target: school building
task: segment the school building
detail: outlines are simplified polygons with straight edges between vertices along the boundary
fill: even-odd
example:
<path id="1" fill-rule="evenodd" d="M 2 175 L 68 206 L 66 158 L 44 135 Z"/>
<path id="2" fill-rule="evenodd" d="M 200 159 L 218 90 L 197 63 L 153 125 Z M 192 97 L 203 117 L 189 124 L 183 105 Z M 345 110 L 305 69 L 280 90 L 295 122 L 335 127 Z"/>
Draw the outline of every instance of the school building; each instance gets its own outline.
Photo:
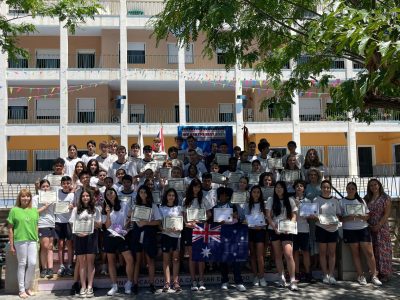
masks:
<path id="1" fill-rule="evenodd" d="M 303 154 L 311 147 L 316 148 L 333 175 L 395 175 L 400 173 L 400 113 L 388 110 L 377 110 L 375 121 L 369 125 L 348 121 L 346 113 L 335 115 L 328 110 L 331 102 L 329 95 L 313 87 L 308 91 L 300 91 L 293 99 L 295 103 L 284 118 L 277 118 L 272 106 L 263 111 L 259 111 L 261 101 L 273 92 L 268 86 L 265 74 L 257 74 L 248 68 L 225 70 L 223 51 L 217 50 L 212 60 L 202 56 L 202 38 L 187 47 L 179 47 L 172 37 L 157 46 L 149 19 L 163 9 L 163 2 L 159 0 L 134 1 L 109 0 L 101 2 L 104 8 L 95 18 L 81 25 L 73 36 L 57 20 L 44 17 L 16 19 L 12 22 L 31 22 L 37 26 L 37 32 L 19 38 L 19 46 L 29 51 L 29 58 L 8 59 L 6 54 L 0 53 L 0 127 L 0 175 L 3 182 L 24 172 L 34 172 L 49 169 L 52 160 L 58 156 L 67 157 L 67 145 L 73 143 L 85 151 L 87 140 L 93 139 L 97 142 L 114 139 L 127 146 L 136 141 L 140 123 L 145 142 L 150 144 L 163 124 L 166 147 L 172 146 L 178 125 L 233 126 L 234 144 L 243 147 L 243 127 L 247 126 L 251 142 L 266 137 L 273 148 L 285 149 L 288 140 L 295 140 Z M 333 85 L 352 77 L 363 67 L 346 60 L 336 60 L 332 66 Z M 9 17 L 23 16 L 27 13 L 18 7 L 8 7 L 3 1 L 0 5 L 1 13 Z M 283 80 L 289 77 L 291 63 L 283 71 Z"/>

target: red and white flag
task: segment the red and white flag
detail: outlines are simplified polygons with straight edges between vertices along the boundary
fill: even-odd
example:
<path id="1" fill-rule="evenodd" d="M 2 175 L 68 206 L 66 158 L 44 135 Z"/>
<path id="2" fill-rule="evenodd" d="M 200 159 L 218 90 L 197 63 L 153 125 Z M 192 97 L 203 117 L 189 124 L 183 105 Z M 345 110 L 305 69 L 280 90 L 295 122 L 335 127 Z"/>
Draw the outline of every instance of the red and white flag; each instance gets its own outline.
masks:
<path id="1" fill-rule="evenodd" d="M 160 140 L 160 151 L 165 152 L 164 139 L 163 128 L 162 124 L 161 127 L 157 136 Z"/>

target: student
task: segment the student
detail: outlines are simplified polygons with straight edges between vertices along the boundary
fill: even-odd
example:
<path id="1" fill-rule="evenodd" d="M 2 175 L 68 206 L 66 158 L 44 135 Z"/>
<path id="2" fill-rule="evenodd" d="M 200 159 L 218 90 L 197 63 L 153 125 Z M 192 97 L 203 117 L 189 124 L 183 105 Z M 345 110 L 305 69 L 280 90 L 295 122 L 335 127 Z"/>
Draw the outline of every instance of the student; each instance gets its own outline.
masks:
<path id="1" fill-rule="evenodd" d="M 124 175 L 122 178 L 122 188 L 118 193 L 118 197 L 122 200 L 120 201 L 125 202 L 129 209 L 130 209 L 134 206 L 137 193 L 133 190 L 132 185 L 133 178 L 129 175 Z"/>
<path id="2" fill-rule="evenodd" d="M 316 223 L 316 230 L 315 232 L 316 240 L 319 244 L 319 255 L 321 268 L 323 272 L 323 283 L 334 285 L 336 284 L 336 280 L 334 276 L 334 272 L 336 260 L 336 246 L 338 238 L 338 224 L 331 224 L 327 225 L 323 224 L 322 225 L 319 220 Z M 332 187 L 331 182 L 327 180 L 323 180 L 321 183 L 321 194 L 313 201 L 319 205 L 319 214 L 338 216 L 341 215 L 341 211 L 339 201 L 331 195 L 331 191 Z"/>
<path id="3" fill-rule="evenodd" d="M 82 161 L 78 161 L 75 165 L 74 172 L 72 177 L 73 183 L 74 188 L 76 189 L 80 186 L 82 185 L 82 184 L 79 178 L 80 178 L 80 173 L 83 171 L 87 172 L 87 168 L 84 162 Z"/>
<path id="4" fill-rule="evenodd" d="M 46 175 L 43 179 L 50 179 L 48 178 L 54 175 L 57 176 L 62 176 L 64 173 L 65 160 L 60 157 L 59 157 L 54 160 L 52 165 L 53 167 L 53 172 L 50 174 Z"/>
<path id="5" fill-rule="evenodd" d="M 297 164 L 296 156 L 293 154 L 291 154 L 287 156 L 287 160 L 284 165 L 284 168 L 281 172 L 280 176 L 280 180 L 285 181 L 287 185 L 288 192 L 291 194 L 295 194 L 295 190 L 293 188 L 294 181 L 299 179 L 304 180 L 304 175 L 302 171 L 299 168 Z"/>
<path id="6" fill-rule="evenodd" d="M 87 164 L 87 169 L 91 177 L 97 177 L 98 174 L 100 170 L 99 162 L 95 159 L 90 159 Z"/>
<path id="7" fill-rule="evenodd" d="M 378 274 L 376 266 L 376 262 L 373 250 L 370 231 L 368 227 L 369 211 L 367 204 L 359 195 L 357 191 L 357 185 L 353 182 L 349 182 L 346 187 L 347 196 L 341 200 L 340 204 L 342 210 L 343 236 L 344 243 L 349 244 L 351 251 L 354 264 L 357 274 L 357 280 L 360 285 L 366 285 L 367 281 L 362 270 L 360 257 L 361 255 L 361 250 L 364 254 L 370 271 L 372 283 L 377 286 L 381 286 L 382 282 L 377 277 Z M 359 214 L 355 215 L 346 213 L 346 205 L 361 205 L 363 209 L 363 214 Z"/>
<path id="8" fill-rule="evenodd" d="M 60 264 L 59 270 L 57 272 L 57 276 L 72 276 L 73 274 L 72 264 L 73 260 L 73 250 L 72 233 L 72 229 L 69 222 L 71 216 L 71 212 L 73 208 L 74 198 L 74 193 L 72 193 L 72 179 L 68 176 L 63 176 L 61 179 L 61 189 L 58 190 L 58 202 L 64 202 L 68 203 L 68 207 L 69 211 L 61 214 L 55 214 L 55 231 L 57 239 L 58 257 Z M 64 255 L 65 245 L 67 246 L 67 265 L 65 265 L 64 259 Z"/>
<path id="9" fill-rule="evenodd" d="M 184 180 L 186 186 L 188 186 L 194 178 L 198 178 L 198 171 L 196 166 L 194 165 L 190 165 L 188 169 L 188 176 L 185 177 Z"/>
<path id="10" fill-rule="evenodd" d="M 303 155 L 296 152 L 297 145 L 295 141 L 289 141 L 287 144 L 287 149 L 290 152 L 282 157 L 282 161 L 283 165 L 285 165 L 288 157 L 290 155 L 295 155 L 296 159 L 296 163 L 299 169 L 301 169 L 304 163 L 304 157 Z"/>
<path id="11" fill-rule="evenodd" d="M 161 223 L 161 216 L 158 207 L 153 202 L 152 194 L 149 188 L 143 185 L 139 187 L 136 197 L 135 207 L 131 210 L 133 212 L 137 206 L 143 206 L 151 208 L 151 215 L 149 220 L 133 221 L 133 244 L 136 262 L 135 264 L 133 282 L 134 282 L 133 291 L 135 295 L 138 294 L 138 282 L 141 263 L 141 259 L 144 253 L 149 274 L 150 290 L 151 293 L 155 293 L 156 289 L 154 285 L 154 277 L 155 273 L 154 258 L 156 257 L 158 250 L 155 243 L 158 227 Z"/>
<path id="12" fill-rule="evenodd" d="M 202 188 L 203 198 L 207 207 L 213 207 L 216 205 L 217 201 L 217 196 L 216 189 L 212 188 L 212 174 L 207 172 L 202 175 Z"/>
<path id="13" fill-rule="evenodd" d="M 125 294 L 131 294 L 133 275 L 134 262 L 128 245 L 124 237 L 126 235 L 125 224 L 128 208 L 127 210 L 126 205 L 119 200 L 116 190 L 112 188 L 105 190 L 103 209 L 102 210 L 102 221 L 107 230 L 104 237 L 104 252 L 107 253 L 108 269 L 112 284 L 112 288 L 107 293 L 108 296 L 112 296 L 116 294 L 118 290 L 116 268 L 116 252 L 120 253 L 123 257 L 126 263 L 126 274 L 128 279 L 124 286 Z"/>
<path id="14" fill-rule="evenodd" d="M 128 165 L 128 161 L 126 158 L 126 150 L 125 146 L 118 146 L 117 150 L 116 148 L 117 160 L 112 163 L 108 170 L 108 176 L 113 178 L 114 182 L 116 182 L 118 180 L 116 175 L 117 171 L 117 170 L 122 169 L 126 171 Z"/>
<path id="15" fill-rule="evenodd" d="M 261 142 L 261 140 L 258 145 L 259 155 L 257 156 L 257 160 L 260 162 L 261 166 L 261 171 L 264 172 L 270 171 L 268 165 L 268 159 L 272 157 L 269 156 L 270 148 L 270 144 L 266 141 Z"/>
<path id="16" fill-rule="evenodd" d="M 82 160 L 76 155 L 78 154 L 77 150 L 77 146 L 73 144 L 70 144 L 68 147 L 68 155 L 66 159 L 65 158 L 64 174 L 70 176 L 71 178 L 73 177 L 76 163 Z"/>
<path id="17" fill-rule="evenodd" d="M 254 142 L 250 142 L 248 146 L 248 150 L 247 152 L 248 154 L 247 161 L 252 162 L 257 159 L 256 150 L 256 143 Z"/>
<path id="18" fill-rule="evenodd" d="M 311 168 L 315 168 L 319 170 L 322 174 L 322 178 L 329 178 L 328 170 L 323 164 L 320 160 L 318 154 L 317 150 L 313 148 L 312 148 L 307 151 L 305 158 L 304 164 L 302 168 L 302 170 L 306 178 L 308 178 L 308 172 Z"/>
<path id="19" fill-rule="evenodd" d="M 116 180 L 114 180 L 113 188 L 118 191 L 123 188 L 122 178 L 126 175 L 126 173 L 125 169 L 122 168 L 117 170 L 115 176 Z"/>
<path id="20" fill-rule="evenodd" d="M 184 170 L 185 177 L 186 176 L 188 176 L 188 170 L 190 165 L 195 165 L 197 168 L 198 172 L 197 174 L 200 179 L 202 175 L 202 174 L 206 172 L 207 172 L 207 170 L 204 164 L 201 160 L 201 155 L 193 149 L 188 149 L 188 153 L 189 163 L 185 165 Z"/>
<path id="21" fill-rule="evenodd" d="M 233 191 L 237 191 L 238 189 L 238 182 L 229 182 L 229 179 L 232 173 L 243 175 L 245 173 L 241 172 L 243 171 L 237 170 L 237 158 L 235 157 L 230 157 L 229 159 L 229 163 L 228 168 L 223 174 L 227 179 L 227 181 L 228 187 L 232 189 Z"/>
<path id="22" fill-rule="evenodd" d="M 248 236 L 250 252 L 251 266 L 254 277 L 253 284 L 254 286 L 258 286 L 265 287 L 267 284 L 265 280 L 264 273 L 264 262 L 265 248 L 266 228 L 266 224 L 261 226 L 249 227 L 248 231 L 250 236 Z M 245 215 L 261 215 L 264 220 L 266 219 L 266 211 L 262 193 L 260 185 L 256 185 L 251 188 L 250 193 L 249 201 L 245 207 Z"/>
<path id="23" fill-rule="evenodd" d="M 99 163 L 101 169 L 108 170 L 111 165 L 113 161 L 113 159 L 111 155 L 109 153 L 109 144 L 105 141 L 103 141 L 99 144 L 100 152 L 101 150 L 100 155 L 97 156 L 96 159 Z"/>
<path id="24" fill-rule="evenodd" d="M 100 193 L 104 193 L 105 189 L 106 189 L 105 184 L 105 179 L 107 176 L 107 171 L 100 169 L 96 177 L 91 177 L 90 180 L 90 186 L 99 189 Z"/>
<path id="25" fill-rule="evenodd" d="M 88 162 L 92 159 L 96 159 L 98 155 L 96 153 L 96 142 L 93 140 L 89 140 L 86 145 L 87 145 L 88 154 L 83 154 L 81 158 L 84 163 L 89 167 L 89 166 Z"/>
<path id="26" fill-rule="evenodd" d="M 84 189 L 81 193 L 76 207 L 73 210 L 69 221 L 73 227 L 74 221 L 83 220 L 88 220 L 92 219 L 94 223 L 94 229 L 92 234 L 74 234 L 75 253 L 79 264 L 79 274 L 81 287 L 79 295 L 82 298 L 90 298 L 94 296 L 93 287 L 93 281 L 95 273 L 95 264 L 94 266 L 95 256 L 98 252 L 98 230 L 101 226 L 101 216 L 99 210 L 95 208 L 95 205 L 92 190 Z"/>
<path id="27" fill-rule="evenodd" d="M 290 282 L 289 289 L 296 292 L 298 289 L 295 277 L 295 266 L 293 256 L 293 234 L 282 233 L 278 232 L 278 222 L 281 220 L 289 220 L 295 223 L 297 209 L 296 205 L 292 199 L 289 199 L 285 182 L 279 180 L 275 185 L 273 197 L 269 198 L 266 204 L 268 224 L 268 230 L 270 241 L 271 241 L 275 257 L 275 262 L 277 267 L 278 273 L 281 277 L 279 282 L 280 286 L 285 287 L 286 285 L 286 281 L 284 273 L 284 268 L 282 258 L 282 253 L 284 255 L 290 278 Z"/>
<path id="28" fill-rule="evenodd" d="M 180 249 L 180 243 L 181 231 L 172 229 L 167 230 L 163 228 L 161 238 L 161 246 L 163 254 L 163 267 L 165 282 L 163 289 L 163 292 L 171 292 L 171 278 L 170 271 L 171 255 L 172 257 L 172 265 L 173 269 L 172 284 L 172 290 L 179 293 L 182 289 L 179 283 Z M 159 208 L 162 219 L 169 217 L 176 217 L 183 216 L 182 207 L 178 205 L 178 195 L 174 188 L 168 188 L 164 194 L 161 205 Z"/>
<path id="29" fill-rule="evenodd" d="M 118 158 L 117 151 L 119 146 L 117 141 L 115 140 L 111 140 L 109 144 L 109 151 L 112 161 L 113 162 L 117 160 Z"/>

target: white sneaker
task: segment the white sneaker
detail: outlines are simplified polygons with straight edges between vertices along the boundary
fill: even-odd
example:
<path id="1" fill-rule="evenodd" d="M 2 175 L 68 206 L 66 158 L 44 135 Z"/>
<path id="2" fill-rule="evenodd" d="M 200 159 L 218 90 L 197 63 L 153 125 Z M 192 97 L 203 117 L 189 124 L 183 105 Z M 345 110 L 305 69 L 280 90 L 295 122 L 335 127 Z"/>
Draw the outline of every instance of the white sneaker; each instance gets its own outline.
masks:
<path id="1" fill-rule="evenodd" d="M 333 275 L 329 276 L 329 283 L 332 285 L 336 285 L 337 283 L 337 282 Z"/>
<path id="2" fill-rule="evenodd" d="M 198 290 L 201 291 L 205 291 L 206 289 L 206 288 L 203 281 L 199 281 L 199 286 Z"/>
<path id="3" fill-rule="evenodd" d="M 113 296 L 118 292 L 118 288 L 117 284 L 113 284 L 112 287 L 107 293 L 108 296 Z"/>
<path id="4" fill-rule="evenodd" d="M 199 290 L 197 284 L 197 282 L 195 281 L 192 282 L 191 291 L 198 291 Z"/>
<path id="5" fill-rule="evenodd" d="M 278 283 L 279 286 L 282 287 L 286 287 L 287 285 L 286 280 L 283 278 L 281 278 Z"/>
<path id="6" fill-rule="evenodd" d="M 330 284 L 330 281 L 328 273 L 327 275 L 326 273 L 323 277 L 322 283 L 323 282 L 325 284 Z"/>
<path id="7" fill-rule="evenodd" d="M 128 280 L 125 284 L 124 287 L 125 291 L 125 295 L 126 294 L 130 295 L 132 291 L 131 292 L 132 286 L 132 282 Z"/>
<path id="8" fill-rule="evenodd" d="M 382 282 L 379 280 L 377 276 L 372 276 L 371 281 L 375 286 L 382 286 Z"/>
<path id="9" fill-rule="evenodd" d="M 367 285 L 367 283 L 366 278 L 362 275 L 360 276 L 358 276 L 357 280 L 360 285 Z"/>
<path id="10" fill-rule="evenodd" d="M 253 285 L 255 286 L 259 286 L 259 282 L 260 284 L 259 279 L 258 277 L 254 277 L 253 281 Z"/>
<path id="11" fill-rule="evenodd" d="M 228 289 L 228 283 L 222 283 L 221 288 L 223 291 L 227 291 Z"/>
<path id="12" fill-rule="evenodd" d="M 264 277 L 263 277 L 259 279 L 259 283 L 261 287 L 266 287 L 267 285 L 266 281 Z"/>
<path id="13" fill-rule="evenodd" d="M 294 281 L 292 281 L 289 286 L 289 289 L 292 291 L 297 291 L 299 290 L 296 282 Z"/>
<path id="14" fill-rule="evenodd" d="M 246 290 L 245 286 L 242 284 L 237 284 L 236 287 L 237 290 L 241 292 L 245 292 Z"/>

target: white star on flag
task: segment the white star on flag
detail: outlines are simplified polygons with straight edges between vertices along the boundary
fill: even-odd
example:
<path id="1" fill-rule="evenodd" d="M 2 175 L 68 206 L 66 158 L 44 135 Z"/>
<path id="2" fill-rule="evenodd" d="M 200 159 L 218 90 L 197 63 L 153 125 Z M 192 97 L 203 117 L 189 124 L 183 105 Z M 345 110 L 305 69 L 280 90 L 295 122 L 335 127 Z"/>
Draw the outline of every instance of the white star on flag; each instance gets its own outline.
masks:
<path id="1" fill-rule="evenodd" d="M 208 258 L 211 254 L 211 249 L 206 246 L 207 247 L 203 248 L 201 254 L 204 256 L 202 257 L 206 257 Z"/>

